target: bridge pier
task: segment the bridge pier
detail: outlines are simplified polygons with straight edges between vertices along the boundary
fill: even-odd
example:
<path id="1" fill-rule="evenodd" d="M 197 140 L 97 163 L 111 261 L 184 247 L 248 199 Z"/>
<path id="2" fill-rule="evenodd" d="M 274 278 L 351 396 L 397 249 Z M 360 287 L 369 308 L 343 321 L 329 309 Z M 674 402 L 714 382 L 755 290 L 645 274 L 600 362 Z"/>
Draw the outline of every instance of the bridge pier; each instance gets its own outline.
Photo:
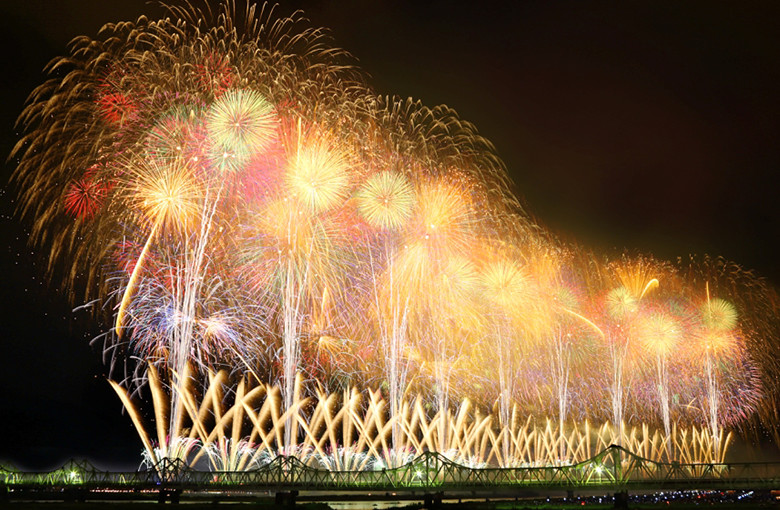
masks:
<path id="1" fill-rule="evenodd" d="M 443 494 L 442 492 L 432 493 L 426 493 L 424 496 L 424 501 L 423 508 L 430 510 L 438 509 L 441 508 L 442 502 Z"/>
<path id="2" fill-rule="evenodd" d="M 180 500 L 180 496 L 181 490 L 179 489 L 161 488 L 158 493 L 158 504 L 164 504 L 169 501 L 172 504 L 179 504 Z"/>
<path id="3" fill-rule="evenodd" d="M 628 494 L 628 490 L 621 491 L 615 492 L 614 497 L 614 501 L 613 508 L 617 510 L 628 510 L 628 500 L 629 502 Z"/>
<path id="4" fill-rule="evenodd" d="M 64 501 L 68 503 L 84 503 L 89 493 L 89 489 L 80 488 L 66 489 Z"/>
<path id="5" fill-rule="evenodd" d="M 296 499 L 299 493 L 296 489 L 291 491 L 283 491 L 275 493 L 275 504 L 278 506 L 291 507 L 295 506 Z"/>

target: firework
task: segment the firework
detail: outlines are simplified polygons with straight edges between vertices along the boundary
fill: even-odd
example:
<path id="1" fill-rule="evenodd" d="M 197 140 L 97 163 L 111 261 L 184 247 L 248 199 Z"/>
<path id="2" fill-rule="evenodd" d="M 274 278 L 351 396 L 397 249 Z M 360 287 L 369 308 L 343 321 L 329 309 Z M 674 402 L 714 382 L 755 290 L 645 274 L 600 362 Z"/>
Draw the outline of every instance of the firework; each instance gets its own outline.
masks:
<path id="1" fill-rule="evenodd" d="M 206 117 L 207 134 L 218 157 L 227 152 L 239 160 L 244 159 L 250 154 L 263 153 L 278 135 L 278 121 L 273 106 L 255 90 L 227 90 L 209 108 Z"/>
<path id="2" fill-rule="evenodd" d="M 315 128 L 303 133 L 300 122 L 291 144 L 292 148 L 288 158 L 286 177 L 289 193 L 298 198 L 301 204 L 316 212 L 326 211 L 340 205 L 347 197 L 350 190 L 350 169 L 349 160 L 343 146 L 328 133 L 320 132 Z"/>
<path id="3" fill-rule="evenodd" d="M 26 132 L 15 148 L 21 214 L 32 221 L 32 241 L 48 248 L 51 271 L 64 267 L 65 286 L 75 292 L 85 274 L 87 298 L 105 302 L 115 326 L 105 336 L 107 358 L 130 369 L 114 387 L 127 409 L 135 409 L 132 397 L 150 389 L 156 411 L 155 434 L 141 435 L 149 462 L 165 457 L 206 459 L 214 469 L 246 469 L 274 454 L 296 454 L 334 469 L 401 465 L 414 451 L 438 450 L 471 465 L 576 461 L 593 453 L 594 436 L 669 459 L 689 456 L 677 428 L 707 424 L 697 458 L 722 458 L 729 437 L 722 428 L 778 423 L 778 358 L 763 355 L 780 335 L 772 319 L 780 308 L 776 293 L 753 276 L 721 262 L 706 261 L 677 269 L 648 257 L 624 255 L 611 260 L 554 239 L 522 211 L 492 145 L 449 108 L 375 96 L 345 52 L 329 47 L 319 30 L 302 28 L 299 16 L 277 19 L 272 10 L 237 12 L 229 1 L 213 12 L 171 7 L 165 20 L 107 25 L 96 39 L 75 40 L 71 56 L 51 66 L 60 73 L 35 91 L 19 122 Z M 141 415 L 133 410 L 129 416 L 141 432 Z"/>
<path id="4" fill-rule="evenodd" d="M 394 229 L 402 226 L 411 216 L 414 200 L 414 192 L 408 180 L 401 174 L 385 171 L 368 178 L 356 194 L 359 211 L 370 225 L 381 228 Z"/>

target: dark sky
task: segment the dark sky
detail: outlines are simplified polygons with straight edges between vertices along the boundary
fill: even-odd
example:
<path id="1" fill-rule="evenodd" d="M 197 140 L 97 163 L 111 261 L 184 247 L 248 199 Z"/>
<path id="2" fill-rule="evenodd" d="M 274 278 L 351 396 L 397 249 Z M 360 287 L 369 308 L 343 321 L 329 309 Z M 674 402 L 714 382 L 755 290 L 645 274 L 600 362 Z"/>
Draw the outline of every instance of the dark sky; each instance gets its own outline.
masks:
<path id="1" fill-rule="evenodd" d="M 356 55 L 378 93 L 417 97 L 430 106 L 445 103 L 478 126 L 480 133 L 493 141 L 530 213 L 555 233 L 601 250 L 636 250 L 670 260 L 691 253 L 722 255 L 779 283 L 780 217 L 775 176 L 780 168 L 780 36 L 780 2 L 574 2 L 523 1 L 487 2 L 347 1 L 282 3 L 282 12 L 303 6 L 313 25 L 330 27 L 336 44 Z M 30 468 L 49 467 L 72 455 L 92 457 L 103 463 L 135 467 L 141 446 L 108 385 L 99 351 L 87 345 L 99 327 L 77 316 L 56 285 L 43 283 L 43 260 L 26 247 L 26 229 L 13 215 L 13 191 L 6 183 L 14 164 L 5 164 L 0 215 L 3 286 L 0 328 L 0 457 Z M 159 14 L 159 7 L 135 0 L 31 0 L 0 3 L 0 154 L 7 155 L 17 138 L 12 127 L 28 93 L 43 80 L 42 67 L 52 58 L 65 53 L 68 40 L 80 34 L 95 35 L 102 23 Z"/>

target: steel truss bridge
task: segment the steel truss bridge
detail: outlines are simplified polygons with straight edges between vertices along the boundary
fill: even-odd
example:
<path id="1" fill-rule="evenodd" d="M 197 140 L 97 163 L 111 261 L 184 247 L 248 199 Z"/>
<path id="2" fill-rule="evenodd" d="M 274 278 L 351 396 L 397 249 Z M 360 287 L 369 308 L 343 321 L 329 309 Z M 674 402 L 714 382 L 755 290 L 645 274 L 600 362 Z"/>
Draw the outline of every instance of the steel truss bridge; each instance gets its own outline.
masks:
<path id="1" fill-rule="evenodd" d="M 613 445 L 586 461 L 577 464 L 553 466 L 527 466 L 504 468 L 474 468 L 458 464 L 435 452 L 423 453 L 406 465 L 391 469 L 356 471 L 331 471 L 308 466 L 295 457 L 279 457 L 256 469 L 244 471 L 203 471 L 192 469 L 179 460 L 164 459 L 153 468 L 131 472 L 112 472 L 99 470 L 85 461 L 70 461 L 60 468 L 49 472 L 24 472 L 0 466 L 0 500 L 51 499 L 82 501 L 102 498 L 114 493 L 114 499 L 125 499 L 157 497 L 159 501 L 178 502 L 180 495 L 219 494 L 219 499 L 243 499 L 255 497 L 274 497 L 288 503 L 300 492 L 318 491 L 321 495 L 371 492 L 405 496 L 436 494 L 439 499 L 446 494 L 510 494 L 515 496 L 548 491 L 598 490 L 604 493 L 615 492 L 659 490 L 780 490 L 780 462 L 695 464 L 663 463 L 643 458 L 619 446 Z"/>

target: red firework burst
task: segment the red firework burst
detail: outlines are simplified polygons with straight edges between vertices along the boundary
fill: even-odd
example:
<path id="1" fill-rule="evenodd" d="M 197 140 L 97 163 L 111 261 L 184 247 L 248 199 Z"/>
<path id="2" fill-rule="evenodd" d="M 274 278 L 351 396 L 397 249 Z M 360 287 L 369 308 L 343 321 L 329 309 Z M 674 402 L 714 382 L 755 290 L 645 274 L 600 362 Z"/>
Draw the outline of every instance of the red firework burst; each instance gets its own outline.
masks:
<path id="1" fill-rule="evenodd" d="M 201 89 L 210 92 L 215 96 L 219 96 L 232 86 L 235 80 L 232 67 L 227 59 L 218 54 L 211 54 L 205 58 L 204 62 L 195 66 L 197 82 Z"/>
<path id="2" fill-rule="evenodd" d="M 97 101 L 98 106 L 102 117 L 109 122 L 117 124 L 134 117 L 137 111 L 137 106 L 132 99 L 125 94 L 120 92 L 108 92 L 100 95 Z"/>
<path id="3" fill-rule="evenodd" d="M 64 196 L 64 206 L 66 211 L 73 216 L 82 219 L 91 219 L 101 208 L 108 190 L 107 186 L 88 172 L 82 177 L 70 183 Z"/>

